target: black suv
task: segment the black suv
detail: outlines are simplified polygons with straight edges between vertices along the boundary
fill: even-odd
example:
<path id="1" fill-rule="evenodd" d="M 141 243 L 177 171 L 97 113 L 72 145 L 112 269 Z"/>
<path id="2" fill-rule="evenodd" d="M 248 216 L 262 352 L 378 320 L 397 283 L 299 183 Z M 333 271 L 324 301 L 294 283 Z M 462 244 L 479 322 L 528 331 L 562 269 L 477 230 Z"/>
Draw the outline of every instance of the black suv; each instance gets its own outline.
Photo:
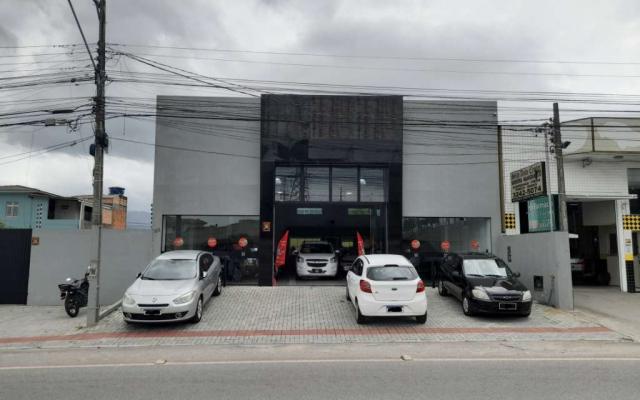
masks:
<path id="1" fill-rule="evenodd" d="M 453 295 L 461 301 L 464 314 L 469 316 L 479 313 L 503 313 L 520 315 L 526 317 L 530 315 L 532 302 L 531 293 L 518 279 L 519 274 L 511 271 L 504 261 L 499 258 L 489 254 L 449 254 L 445 256 L 438 272 L 438 291 L 441 296 Z"/>

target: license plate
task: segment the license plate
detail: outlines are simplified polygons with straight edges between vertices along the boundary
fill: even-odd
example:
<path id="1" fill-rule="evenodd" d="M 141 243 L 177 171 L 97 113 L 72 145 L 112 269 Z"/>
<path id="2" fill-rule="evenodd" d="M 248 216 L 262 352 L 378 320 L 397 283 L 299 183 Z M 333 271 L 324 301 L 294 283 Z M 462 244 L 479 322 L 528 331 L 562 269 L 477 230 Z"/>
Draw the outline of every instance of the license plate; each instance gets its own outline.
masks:
<path id="1" fill-rule="evenodd" d="M 321 269 L 312 269 L 311 272 L 314 273 L 322 273 L 325 272 Z"/>
<path id="2" fill-rule="evenodd" d="M 401 306 L 387 306 L 387 312 L 402 312 L 403 307 Z"/>
<path id="3" fill-rule="evenodd" d="M 145 315 L 160 315 L 160 310 L 145 310 Z"/>
<path id="4" fill-rule="evenodd" d="M 501 310 L 509 310 L 514 311 L 512 310 L 517 310 L 517 303 L 499 303 L 498 307 L 500 311 Z"/>

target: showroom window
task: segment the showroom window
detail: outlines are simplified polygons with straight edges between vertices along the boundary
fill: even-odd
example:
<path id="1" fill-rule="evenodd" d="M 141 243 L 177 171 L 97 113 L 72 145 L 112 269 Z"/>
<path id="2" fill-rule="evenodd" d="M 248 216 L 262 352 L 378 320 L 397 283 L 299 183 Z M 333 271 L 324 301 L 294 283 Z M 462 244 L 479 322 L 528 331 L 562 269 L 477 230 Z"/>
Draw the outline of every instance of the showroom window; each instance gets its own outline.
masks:
<path id="1" fill-rule="evenodd" d="M 301 167 L 276 167 L 275 184 L 275 200 L 283 202 L 292 201 L 300 201 L 300 192 L 302 176 L 301 175 Z"/>
<path id="2" fill-rule="evenodd" d="M 381 203 L 387 201 L 387 170 L 382 168 L 334 167 L 312 166 L 279 166 L 275 168 L 274 194 L 275 202 L 360 202 Z"/>
<path id="3" fill-rule="evenodd" d="M 360 191 L 360 201 L 365 202 L 382 202 L 386 201 L 385 194 L 385 183 L 384 174 L 385 170 L 381 169 L 367 168 L 361 168 L 359 181 Z"/>
<path id="4" fill-rule="evenodd" d="M 408 244 L 413 240 L 418 240 L 420 243 L 420 252 L 441 252 L 440 247 L 441 243 L 445 240 L 450 241 L 450 252 L 466 252 L 470 251 L 491 252 L 490 218 L 486 218 L 476 217 L 472 218 L 462 217 L 405 217 L 403 220 L 403 241 Z M 471 243 L 476 241 L 479 246 L 477 250 L 472 248 Z"/>
<path id="5" fill-rule="evenodd" d="M 332 201 L 337 202 L 356 202 L 358 199 L 358 183 L 357 179 L 358 173 L 358 168 L 332 168 Z"/>
<path id="6" fill-rule="evenodd" d="M 258 273 L 257 253 L 259 230 L 259 216 L 208 216 L 164 215 L 163 243 L 162 251 L 181 250 L 197 250 L 212 251 L 221 257 L 225 257 L 228 261 L 227 280 L 231 282 L 244 281 L 242 282 L 257 281 Z"/>
<path id="7" fill-rule="evenodd" d="M 329 201 L 329 167 L 306 167 L 304 170 L 304 180 L 303 201 L 312 202 L 325 202 Z"/>

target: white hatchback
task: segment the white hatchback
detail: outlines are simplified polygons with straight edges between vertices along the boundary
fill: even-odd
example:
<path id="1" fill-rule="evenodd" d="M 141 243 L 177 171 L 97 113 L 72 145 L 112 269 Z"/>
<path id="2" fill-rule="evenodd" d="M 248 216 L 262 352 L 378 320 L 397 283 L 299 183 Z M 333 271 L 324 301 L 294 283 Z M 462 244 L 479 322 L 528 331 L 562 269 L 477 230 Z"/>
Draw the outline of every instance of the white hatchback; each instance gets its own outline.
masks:
<path id="1" fill-rule="evenodd" d="M 356 319 L 359 324 L 365 323 L 368 317 L 415 317 L 418 323 L 425 323 L 427 319 L 427 300 L 424 283 L 419 277 L 414 267 L 404 256 L 375 254 L 376 255 L 364 255 L 357 258 L 352 265 L 347 275 L 347 299 L 353 303 L 356 311 Z"/>

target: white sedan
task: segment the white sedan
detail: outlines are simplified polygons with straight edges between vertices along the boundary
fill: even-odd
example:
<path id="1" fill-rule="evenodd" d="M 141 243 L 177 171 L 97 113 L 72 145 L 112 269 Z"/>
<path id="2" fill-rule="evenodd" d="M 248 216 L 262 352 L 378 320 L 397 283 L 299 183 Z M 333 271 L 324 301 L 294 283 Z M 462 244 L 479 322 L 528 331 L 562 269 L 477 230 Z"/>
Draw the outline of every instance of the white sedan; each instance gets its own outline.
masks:
<path id="1" fill-rule="evenodd" d="M 375 254 L 376 255 L 364 255 L 357 258 L 352 265 L 347 275 L 347 299 L 353 303 L 356 311 L 356 319 L 359 324 L 365 323 L 368 317 L 415 317 L 418 323 L 425 323 L 427 319 L 427 301 L 424 283 L 419 277 L 414 267 L 404 256 Z"/>
<path id="2" fill-rule="evenodd" d="M 125 292 L 122 303 L 122 310 L 124 319 L 127 323 L 138 322 L 158 322 L 181 321 L 189 320 L 198 323 L 202 318 L 204 305 L 213 296 L 220 295 L 222 290 L 221 263 L 218 257 L 206 252 L 182 250 L 164 253 L 153 260 L 130 287 Z"/>

